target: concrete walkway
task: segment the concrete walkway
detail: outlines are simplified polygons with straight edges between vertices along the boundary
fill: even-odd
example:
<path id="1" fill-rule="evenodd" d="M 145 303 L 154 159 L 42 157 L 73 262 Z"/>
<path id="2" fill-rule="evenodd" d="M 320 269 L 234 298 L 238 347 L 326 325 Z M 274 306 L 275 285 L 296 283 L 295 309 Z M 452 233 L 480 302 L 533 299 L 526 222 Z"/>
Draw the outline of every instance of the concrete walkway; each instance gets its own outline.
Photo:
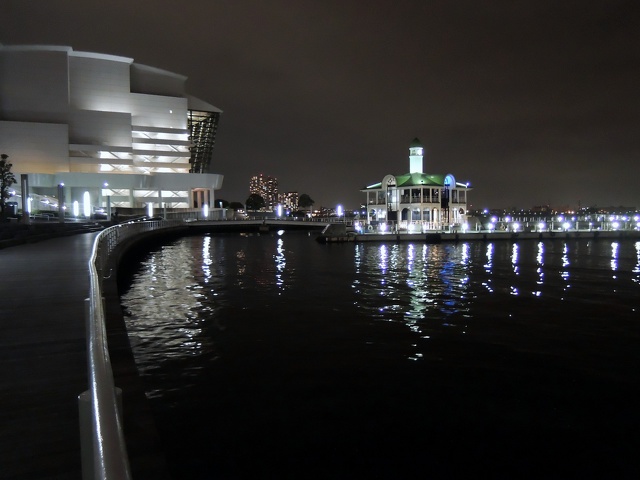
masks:
<path id="1" fill-rule="evenodd" d="M 89 281 L 87 265 L 94 239 L 97 234 L 93 232 L 62 237 L 12 247 L 0 250 L 0 479 L 81 479 L 79 425 L 77 396 L 87 388 L 87 374 L 84 299 L 88 297 Z"/>

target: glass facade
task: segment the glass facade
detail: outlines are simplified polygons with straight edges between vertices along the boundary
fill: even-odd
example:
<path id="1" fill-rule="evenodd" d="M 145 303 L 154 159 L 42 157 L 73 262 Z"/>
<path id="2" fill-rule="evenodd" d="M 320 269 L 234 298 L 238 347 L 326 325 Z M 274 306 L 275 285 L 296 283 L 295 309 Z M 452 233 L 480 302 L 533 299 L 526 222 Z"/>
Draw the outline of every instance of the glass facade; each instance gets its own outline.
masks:
<path id="1" fill-rule="evenodd" d="M 190 160 L 191 166 L 190 173 L 210 173 L 209 171 L 215 140 L 216 133 L 220 117 L 220 112 L 209 112 L 189 110 L 188 119 L 188 126 L 192 145 L 190 148 L 191 155 Z"/>

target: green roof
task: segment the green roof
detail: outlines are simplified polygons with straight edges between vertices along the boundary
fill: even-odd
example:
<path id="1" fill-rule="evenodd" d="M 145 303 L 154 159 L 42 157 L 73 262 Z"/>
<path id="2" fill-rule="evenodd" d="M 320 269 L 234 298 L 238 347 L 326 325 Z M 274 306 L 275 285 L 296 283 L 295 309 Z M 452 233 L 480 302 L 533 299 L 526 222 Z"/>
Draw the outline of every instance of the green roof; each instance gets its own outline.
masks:
<path id="1" fill-rule="evenodd" d="M 444 180 L 446 175 L 442 174 L 407 173 L 409 174 L 400 175 L 395 177 L 398 187 L 421 186 L 444 186 Z"/>
<path id="2" fill-rule="evenodd" d="M 396 186 L 399 187 L 428 186 L 437 186 L 441 187 L 444 186 L 444 180 L 446 176 L 445 174 L 435 174 L 413 173 L 408 173 L 401 175 L 396 175 Z M 372 185 L 367 186 L 362 190 L 377 190 L 381 188 L 383 183 L 379 182 Z"/>

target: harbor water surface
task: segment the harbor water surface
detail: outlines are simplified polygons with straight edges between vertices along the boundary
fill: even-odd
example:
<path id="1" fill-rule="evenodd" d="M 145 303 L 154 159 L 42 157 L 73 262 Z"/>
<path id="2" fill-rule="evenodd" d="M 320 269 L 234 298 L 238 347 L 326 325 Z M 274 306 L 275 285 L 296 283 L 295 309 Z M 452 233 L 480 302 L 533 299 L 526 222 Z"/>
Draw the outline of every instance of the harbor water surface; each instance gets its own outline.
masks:
<path id="1" fill-rule="evenodd" d="M 267 234 L 227 234 L 184 237 L 152 250 L 124 278 L 121 297 L 130 340 L 174 478 L 459 478 L 640 478 L 640 383 L 640 242 L 629 240 L 525 240 L 428 245 L 421 243 L 318 244 L 311 233 L 271 232 Z"/>

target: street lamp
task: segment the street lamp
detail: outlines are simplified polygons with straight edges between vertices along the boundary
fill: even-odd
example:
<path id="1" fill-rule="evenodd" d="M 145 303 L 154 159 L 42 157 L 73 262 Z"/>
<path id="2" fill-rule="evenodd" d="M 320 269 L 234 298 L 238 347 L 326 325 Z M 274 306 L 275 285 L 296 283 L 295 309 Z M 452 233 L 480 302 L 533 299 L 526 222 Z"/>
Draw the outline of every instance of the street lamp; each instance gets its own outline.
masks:
<path id="1" fill-rule="evenodd" d="M 83 212 L 84 216 L 88 219 L 90 218 L 91 212 L 90 195 L 88 191 L 85 191 L 83 195 Z"/>
<path id="2" fill-rule="evenodd" d="M 64 211 L 63 207 L 64 203 L 64 183 L 60 183 L 58 186 L 58 211 L 59 219 L 60 223 L 64 223 Z"/>

